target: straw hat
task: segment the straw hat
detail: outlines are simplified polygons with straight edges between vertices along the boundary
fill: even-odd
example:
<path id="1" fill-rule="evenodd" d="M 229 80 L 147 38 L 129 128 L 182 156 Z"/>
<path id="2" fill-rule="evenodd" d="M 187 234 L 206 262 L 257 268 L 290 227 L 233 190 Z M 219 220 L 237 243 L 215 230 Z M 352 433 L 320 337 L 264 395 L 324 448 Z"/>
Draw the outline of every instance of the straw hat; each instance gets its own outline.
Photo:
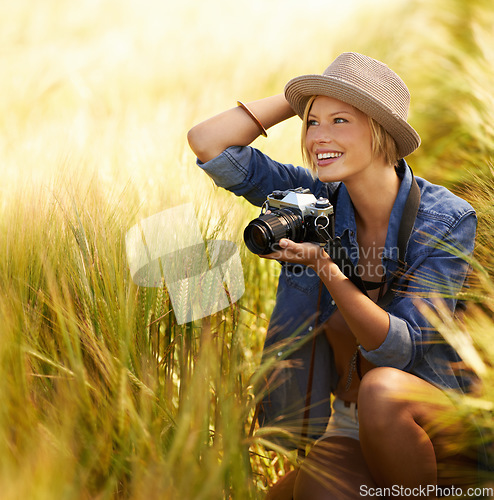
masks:
<path id="1" fill-rule="evenodd" d="M 350 104 L 374 119 L 394 138 L 397 144 L 399 156 L 403 158 L 413 152 L 420 144 L 420 138 L 418 134 L 407 122 L 410 94 L 405 84 L 398 75 L 381 62 L 359 53 L 347 52 L 338 56 L 325 71 L 322 75 L 305 75 L 297 77 L 289 81 L 285 88 L 285 97 L 297 114 L 302 118 L 307 103 L 312 95 L 320 95 L 332 97 Z"/>

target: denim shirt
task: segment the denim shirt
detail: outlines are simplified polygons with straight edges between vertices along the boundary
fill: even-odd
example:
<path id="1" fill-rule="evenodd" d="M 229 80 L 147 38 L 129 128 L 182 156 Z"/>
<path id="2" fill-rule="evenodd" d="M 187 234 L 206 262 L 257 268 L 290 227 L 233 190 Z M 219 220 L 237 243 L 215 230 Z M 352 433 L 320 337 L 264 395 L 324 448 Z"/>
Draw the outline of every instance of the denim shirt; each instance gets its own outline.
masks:
<path id="1" fill-rule="evenodd" d="M 451 346 L 447 344 L 431 326 L 416 306 L 417 297 L 432 306 L 431 297 L 439 294 L 453 312 L 456 307 L 456 295 L 464 284 L 469 267 L 460 254 L 471 254 L 474 247 L 476 224 L 475 210 L 467 203 L 445 188 L 416 177 L 421 195 L 420 205 L 405 256 L 407 271 L 396 283 L 401 290 L 385 308 L 389 316 L 389 330 L 383 343 L 376 350 L 366 351 L 362 346 L 361 353 L 369 361 L 378 366 L 388 366 L 409 372 L 439 387 L 466 390 L 469 380 L 454 368 L 461 360 Z M 309 188 L 316 197 L 322 196 L 331 199 L 339 183 L 323 183 L 304 168 L 276 162 L 256 149 L 249 147 L 231 147 L 207 163 L 196 162 L 218 185 L 260 207 L 272 191 L 300 187 Z M 282 265 L 275 304 L 265 344 L 265 353 L 274 352 L 282 358 L 286 338 L 292 335 L 302 336 L 313 331 L 320 279 L 315 272 L 303 266 Z M 288 368 L 281 383 L 266 399 L 260 422 L 287 421 L 289 413 L 300 420 L 307 384 L 307 370 Z M 335 389 L 338 381 L 331 348 L 324 335 L 317 335 L 316 342 L 315 375 L 312 389 L 311 416 L 325 420 L 330 413 L 329 396 Z M 412 173 L 405 161 L 401 159 L 397 172 L 402 181 L 390 217 L 385 245 L 382 251 L 382 263 L 388 280 L 397 269 L 397 242 L 399 226 L 412 181 Z M 346 187 L 342 183 L 338 190 L 334 233 L 339 236 L 354 265 L 358 265 L 359 251 L 354 208 Z M 320 322 L 326 321 L 337 308 L 328 291 L 324 286 L 320 304 Z M 301 360 L 305 367 L 309 365 L 311 347 L 309 342 L 290 357 Z M 446 249 L 447 244 L 458 250 L 457 254 Z"/>

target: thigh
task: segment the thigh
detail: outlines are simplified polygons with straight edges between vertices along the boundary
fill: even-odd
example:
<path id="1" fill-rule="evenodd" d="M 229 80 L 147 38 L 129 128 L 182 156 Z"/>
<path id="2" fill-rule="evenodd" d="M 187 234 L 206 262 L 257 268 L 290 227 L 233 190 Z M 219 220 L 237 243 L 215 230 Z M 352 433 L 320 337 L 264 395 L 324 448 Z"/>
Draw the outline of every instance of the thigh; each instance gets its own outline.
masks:
<path id="1" fill-rule="evenodd" d="M 364 376 L 360 386 L 358 403 L 359 419 L 362 427 L 378 431 L 381 426 L 383 432 L 387 431 L 390 425 L 394 425 L 402 422 L 413 421 L 426 431 L 429 437 L 438 443 L 449 442 L 449 452 L 456 445 L 455 452 L 459 452 L 462 443 L 460 438 L 465 431 L 466 426 L 458 411 L 458 407 L 445 391 L 414 375 L 394 368 L 382 367 L 373 369 Z"/>
<path id="2" fill-rule="evenodd" d="M 362 441 L 367 444 L 369 433 L 383 448 L 388 437 L 395 447 L 408 436 L 417 441 L 413 426 L 419 426 L 429 438 L 433 449 L 437 470 L 437 479 L 439 484 L 453 484 L 450 482 L 470 484 L 476 475 L 476 449 L 472 447 L 474 428 L 468 428 L 451 398 L 441 389 L 409 373 L 391 368 L 376 368 L 367 373 L 362 380 L 359 392 L 359 418 Z M 392 437 L 397 435 L 401 437 L 398 440 Z"/>
<path id="3" fill-rule="evenodd" d="M 394 420 L 395 416 L 407 412 L 421 426 L 433 425 L 439 415 L 454 412 L 454 406 L 451 400 L 443 390 L 412 374 L 391 367 L 378 367 L 365 374 L 360 385 L 358 399 L 359 419 L 371 420 L 377 424 L 382 420 L 375 417 L 380 416 L 384 421 L 388 419 Z"/>
<path id="4" fill-rule="evenodd" d="M 308 499 L 312 500 L 333 499 L 337 498 L 343 500 L 358 499 L 371 488 L 376 486 L 371 476 L 363 457 L 359 441 L 351 438 L 334 436 L 324 439 L 316 443 L 301 466 L 295 482 L 294 493 L 294 500 L 301 500 Z"/>

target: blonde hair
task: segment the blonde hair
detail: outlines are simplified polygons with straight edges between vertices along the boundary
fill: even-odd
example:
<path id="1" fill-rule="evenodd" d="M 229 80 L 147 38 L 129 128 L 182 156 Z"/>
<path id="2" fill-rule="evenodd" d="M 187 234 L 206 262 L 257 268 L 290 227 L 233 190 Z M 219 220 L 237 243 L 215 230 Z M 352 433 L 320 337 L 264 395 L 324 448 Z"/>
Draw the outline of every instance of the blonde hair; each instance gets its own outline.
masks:
<path id="1" fill-rule="evenodd" d="M 314 163 L 307 148 L 306 139 L 307 132 L 308 126 L 308 116 L 310 112 L 313 103 L 317 96 L 312 96 L 308 101 L 305 108 L 303 116 L 302 124 L 301 137 L 301 147 L 302 157 L 305 165 L 307 165 L 313 172 L 317 172 L 317 167 Z"/>
<path id="2" fill-rule="evenodd" d="M 394 165 L 399 161 L 398 148 L 396 142 L 390 134 L 374 119 L 367 115 L 371 136 L 371 146 L 373 157 L 378 158 L 382 157 L 388 165 Z M 307 148 L 306 139 L 308 124 L 308 116 L 313 103 L 318 96 L 312 96 L 307 103 L 304 111 L 301 135 L 301 143 L 302 157 L 304 162 L 313 172 L 317 172 L 317 166 L 313 161 Z"/>
<path id="3" fill-rule="evenodd" d="M 387 164 L 395 166 L 399 159 L 398 148 L 395 140 L 384 128 L 384 127 L 368 115 L 368 119 L 371 135 L 371 143 L 372 153 L 375 158 L 382 157 Z"/>

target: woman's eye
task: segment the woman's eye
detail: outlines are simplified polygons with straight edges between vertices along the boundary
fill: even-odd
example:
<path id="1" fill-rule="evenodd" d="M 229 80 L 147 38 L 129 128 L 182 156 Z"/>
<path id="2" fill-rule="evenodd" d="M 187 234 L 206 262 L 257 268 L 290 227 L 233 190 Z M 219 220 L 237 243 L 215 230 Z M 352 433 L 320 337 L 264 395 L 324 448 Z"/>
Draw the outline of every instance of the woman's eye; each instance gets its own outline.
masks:
<path id="1" fill-rule="evenodd" d="M 307 125 L 308 127 L 318 125 L 318 124 L 317 120 L 311 119 L 310 118 L 307 122 Z"/>
<path id="2" fill-rule="evenodd" d="M 348 121 L 343 118 L 335 118 L 334 121 L 334 123 L 344 123 Z"/>

